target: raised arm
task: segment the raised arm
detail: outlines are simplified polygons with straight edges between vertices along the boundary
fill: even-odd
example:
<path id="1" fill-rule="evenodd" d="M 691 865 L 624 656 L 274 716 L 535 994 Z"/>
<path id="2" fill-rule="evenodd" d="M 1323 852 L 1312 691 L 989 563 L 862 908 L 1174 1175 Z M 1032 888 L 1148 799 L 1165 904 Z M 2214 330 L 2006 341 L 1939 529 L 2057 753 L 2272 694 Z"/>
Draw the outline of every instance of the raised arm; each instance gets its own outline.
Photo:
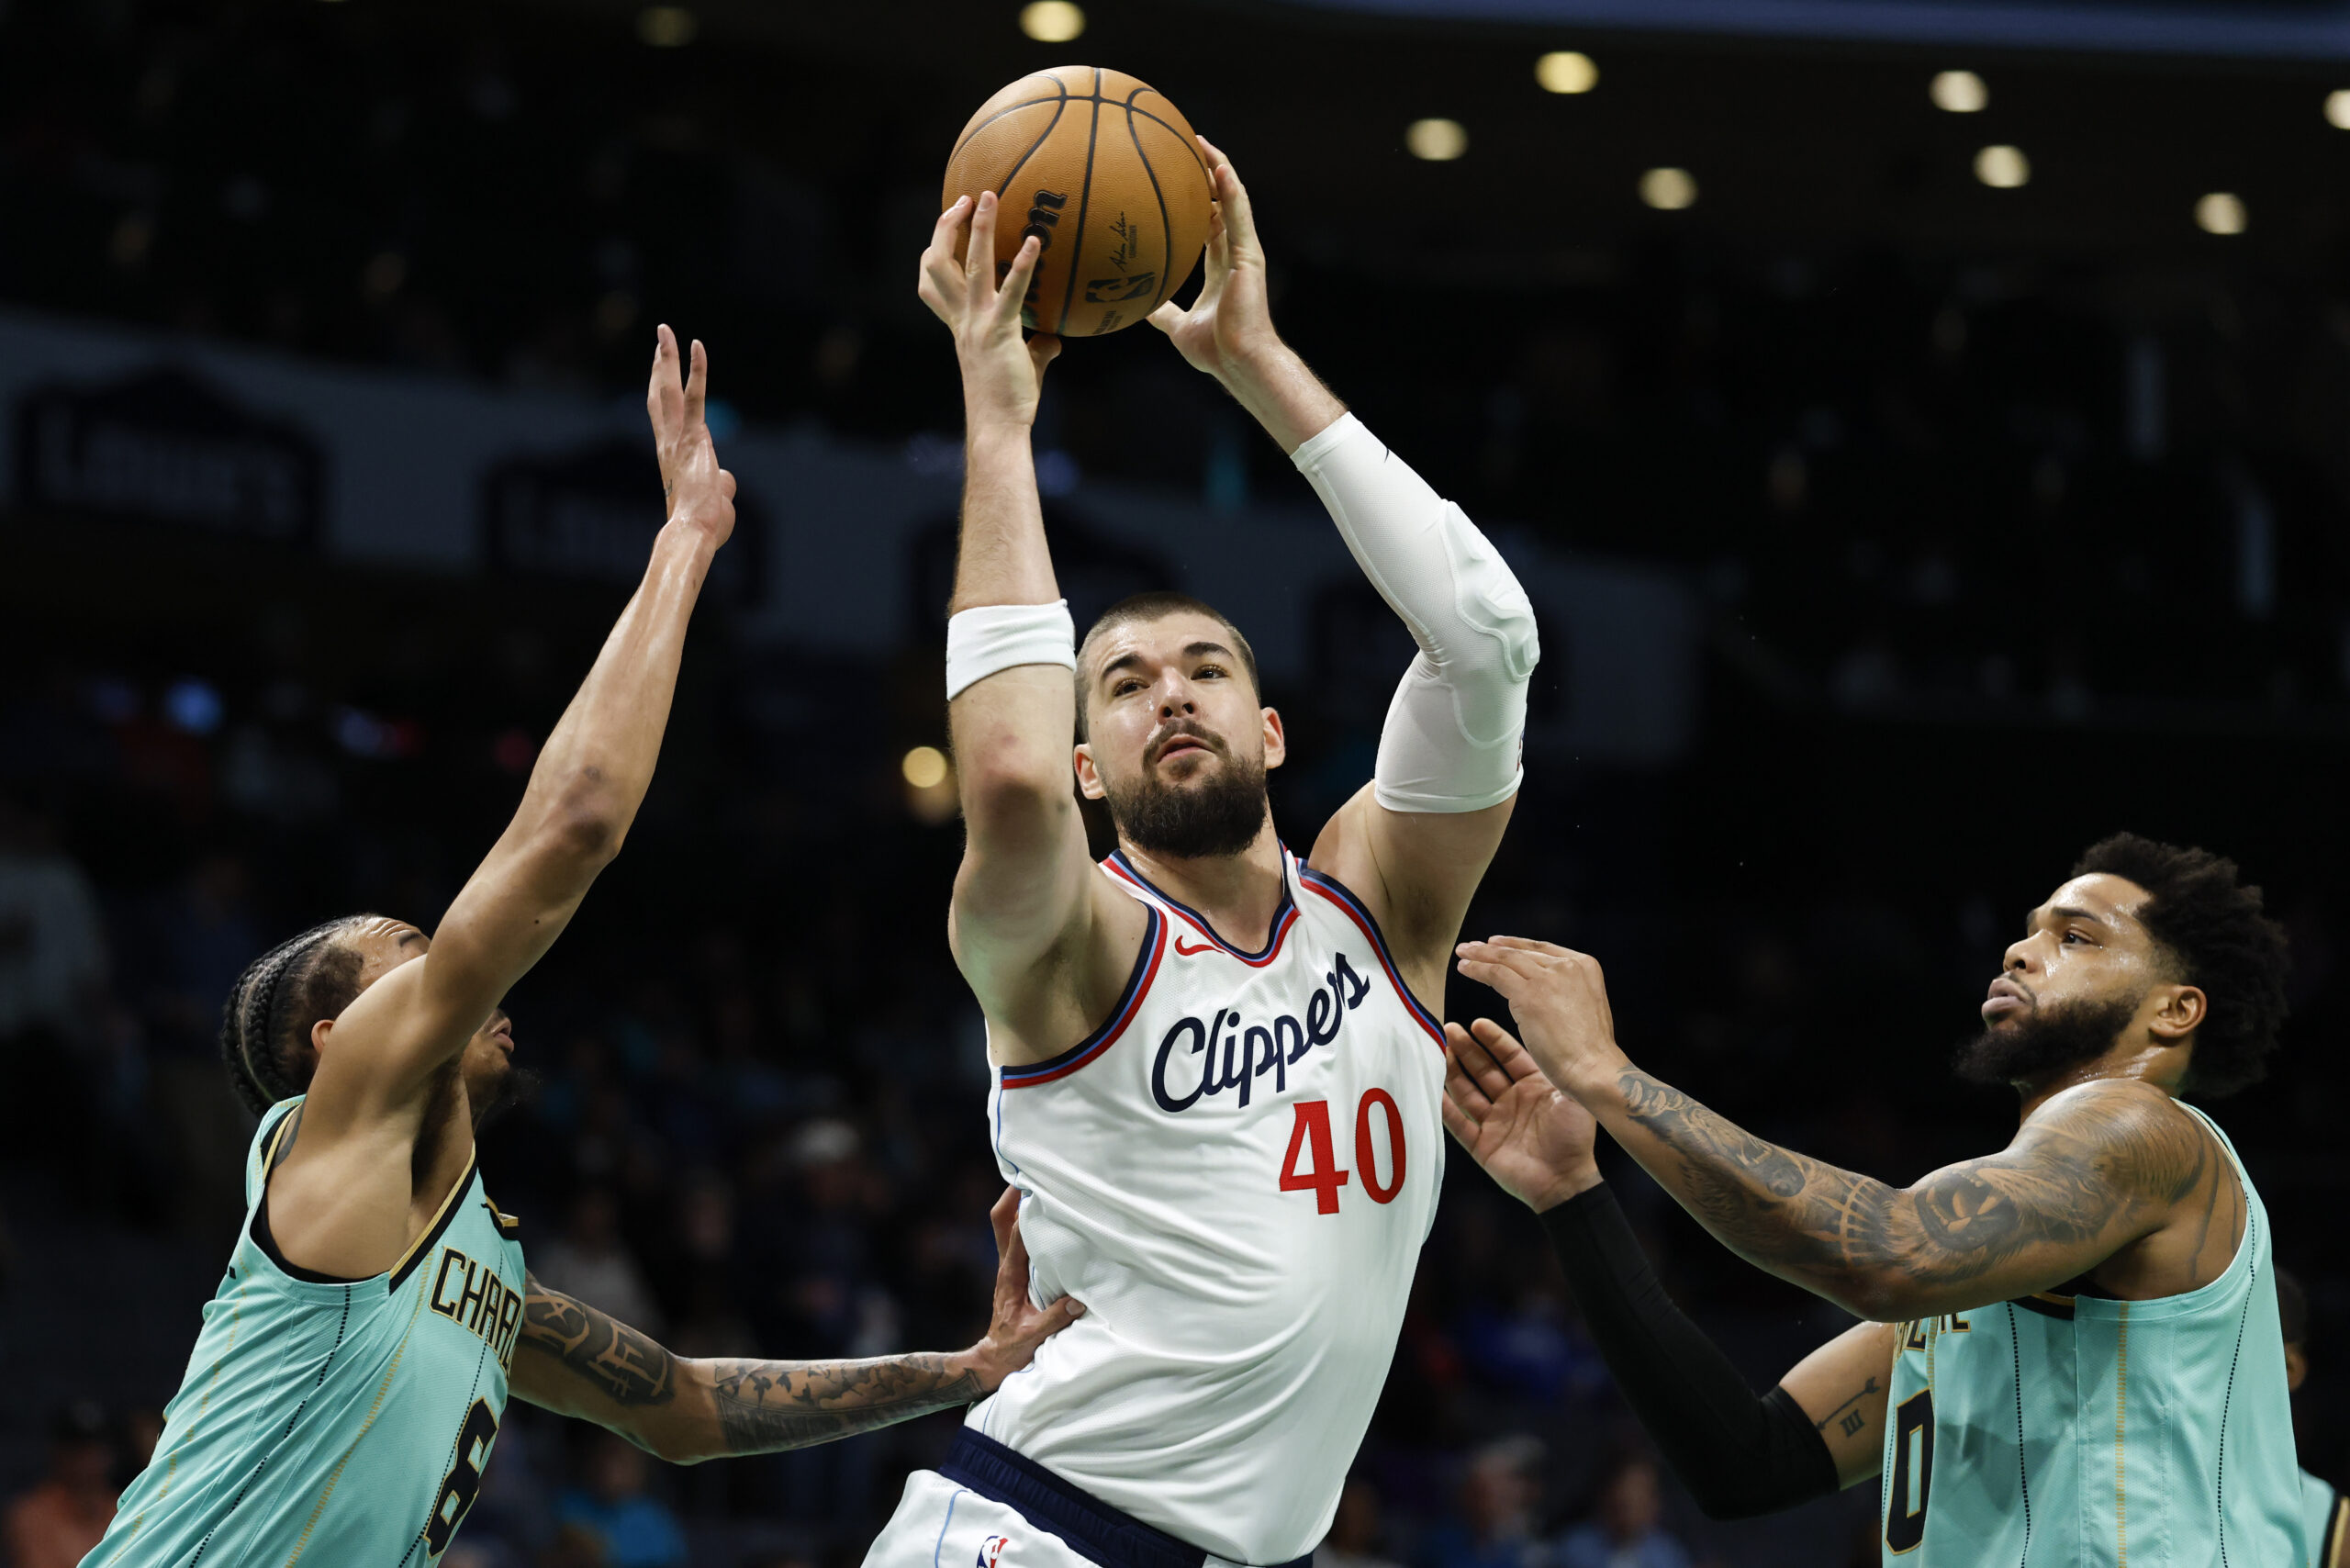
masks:
<path id="1" fill-rule="evenodd" d="M 1420 651 L 1397 690 L 1382 730 L 1374 781 L 1331 819 L 1315 844 L 1312 858 L 1370 901 L 1416 988 L 1433 997 L 1440 988 L 1448 949 L 1506 825 L 1518 785 L 1528 685 L 1539 653 L 1532 608 L 1510 569 L 1473 523 L 1372 435 L 1278 336 L 1269 317 L 1265 258 L 1245 187 L 1226 157 L 1203 140 L 1217 198 L 1202 291 L 1188 310 L 1168 303 L 1150 318 L 1194 366 L 1214 376 L 1262 425 L 1314 486 L 1364 575 L 1410 631 Z"/>
<path id="2" fill-rule="evenodd" d="M 541 958 L 563 930 L 598 873 L 617 855 L 648 788 L 668 717 L 688 622 L 713 557 L 733 530 L 734 479 L 719 466 L 704 418 L 708 359 L 699 342 L 692 343 L 690 374 L 681 377 L 677 341 L 662 326 L 647 398 L 669 512 L 642 581 L 537 758 L 516 815 L 450 905 L 423 958 L 396 969 L 363 993 L 328 1030 L 342 1049 L 322 1046 L 304 1114 L 303 1140 L 310 1147 L 379 1118 L 416 1109 L 434 1073 L 463 1047 L 510 986 Z"/>
<path id="3" fill-rule="evenodd" d="M 1030 1303 L 1027 1257 L 1016 1227 L 1016 1194 L 1008 1190 L 991 1211 L 1001 1259 L 990 1332 L 968 1350 L 824 1362 L 678 1359 L 649 1337 L 531 1278 L 511 1371 L 513 1393 L 532 1404 L 600 1424 L 661 1458 L 678 1463 L 811 1446 L 983 1398 L 1031 1360 L 1038 1344 L 1085 1311 L 1069 1297 L 1040 1309 Z"/>
<path id="4" fill-rule="evenodd" d="M 1766 1143 L 1635 1066 L 1616 1045 L 1600 969 L 1589 957 L 1543 943 L 1502 938 L 1461 945 L 1460 971 L 1508 998 L 1528 1047 L 1547 1075 L 1594 1113 L 1602 1126 L 1698 1221 L 1739 1255 L 1868 1319 L 1905 1321 L 2014 1298 L 2064 1283 L 2170 1223 L 2180 1206 L 2215 1180 L 2211 1143 L 2160 1089 L 2136 1080 L 2097 1080 L 2057 1093 L 2034 1112 L 2002 1152 L 1944 1168 L 1901 1188 Z"/>
<path id="5" fill-rule="evenodd" d="M 941 217 L 922 259 L 919 295 L 953 331 L 964 386 L 967 428 L 965 489 L 949 639 L 949 724 L 968 839 L 950 912 L 950 937 L 958 963 L 988 1015 L 1046 1055 L 1080 1036 L 1094 1020 L 1082 1016 L 1086 1002 L 1037 981 L 1091 932 L 1095 877 L 1074 794 L 1072 763 L 1076 722 L 1072 632 L 1054 577 L 1035 482 L 1030 436 L 1044 374 L 1059 345 L 1050 335 L 1023 342 L 1021 308 L 1041 246 L 1030 237 L 999 285 L 993 267 L 998 197 L 984 192 L 976 204 L 961 198 Z M 967 662 L 989 673 L 958 686 Z"/>

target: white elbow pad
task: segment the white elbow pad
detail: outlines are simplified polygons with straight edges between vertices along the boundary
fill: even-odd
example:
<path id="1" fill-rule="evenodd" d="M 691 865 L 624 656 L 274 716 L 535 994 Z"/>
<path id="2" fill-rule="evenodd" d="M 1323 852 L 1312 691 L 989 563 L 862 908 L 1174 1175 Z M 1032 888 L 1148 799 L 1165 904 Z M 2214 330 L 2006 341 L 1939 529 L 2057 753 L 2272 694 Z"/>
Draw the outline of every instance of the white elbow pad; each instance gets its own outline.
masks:
<path id="1" fill-rule="evenodd" d="M 1396 691 L 1383 727 L 1375 773 L 1376 796 L 1382 805 L 1399 812 L 1457 812 L 1485 809 L 1509 798 L 1519 785 L 1528 686 L 1540 654 L 1532 605 L 1507 565 L 1474 524 L 1348 414 L 1299 447 L 1293 460 L 1324 501 L 1361 570 L 1410 631 L 1421 650 Z"/>

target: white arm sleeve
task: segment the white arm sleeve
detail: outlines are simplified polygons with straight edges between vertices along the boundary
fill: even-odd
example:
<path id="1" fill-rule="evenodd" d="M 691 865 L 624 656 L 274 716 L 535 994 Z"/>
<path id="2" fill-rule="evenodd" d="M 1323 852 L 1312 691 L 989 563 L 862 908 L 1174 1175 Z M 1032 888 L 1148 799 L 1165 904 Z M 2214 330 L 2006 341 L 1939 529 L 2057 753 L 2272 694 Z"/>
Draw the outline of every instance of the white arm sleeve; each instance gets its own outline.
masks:
<path id="1" fill-rule="evenodd" d="M 1519 582 L 1481 532 L 1348 413 L 1297 448 L 1292 460 L 1321 498 L 1360 567 L 1388 605 L 1402 618 L 1421 650 L 1395 693 L 1382 730 L 1375 772 L 1376 799 L 1388 809 L 1404 812 L 1462 812 L 1485 809 L 1510 798 L 1519 787 L 1528 684 L 1539 655 L 1533 610 Z"/>

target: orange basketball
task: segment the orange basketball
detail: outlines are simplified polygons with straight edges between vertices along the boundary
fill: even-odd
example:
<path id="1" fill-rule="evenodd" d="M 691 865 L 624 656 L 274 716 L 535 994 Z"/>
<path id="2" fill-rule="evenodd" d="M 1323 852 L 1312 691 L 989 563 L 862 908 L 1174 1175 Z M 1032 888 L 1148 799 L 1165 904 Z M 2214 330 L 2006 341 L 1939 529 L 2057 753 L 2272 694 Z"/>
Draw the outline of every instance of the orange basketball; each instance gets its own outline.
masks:
<path id="1" fill-rule="evenodd" d="M 999 276 L 1032 233 L 1043 243 L 1038 266 L 1024 306 L 1024 319 L 1032 329 L 1066 335 L 1101 335 L 1135 324 L 1165 300 L 1189 277 L 1206 242 L 1213 197 L 1207 168 L 1186 118 L 1161 95 L 1128 74 L 1096 67 L 1071 66 L 1034 73 L 1002 90 L 980 107 L 959 134 L 946 171 L 942 206 L 992 189 L 1002 203 L 996 235 Z"/>

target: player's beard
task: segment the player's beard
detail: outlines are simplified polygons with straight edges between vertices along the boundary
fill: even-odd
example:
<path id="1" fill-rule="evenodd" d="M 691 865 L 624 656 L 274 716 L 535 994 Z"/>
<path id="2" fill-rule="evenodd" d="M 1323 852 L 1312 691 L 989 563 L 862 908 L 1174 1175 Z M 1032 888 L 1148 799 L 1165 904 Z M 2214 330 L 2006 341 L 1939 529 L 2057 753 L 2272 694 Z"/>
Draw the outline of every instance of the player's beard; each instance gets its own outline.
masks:
<path id="1" fill-rule="evenodd" d="M 2036 1005 L 2016 1021 L 1985 1030 L 1961 1043 L 1953 1066 L 1961 1080 L 1990 1086 L 2039 1082 L 2108 1051 L 2134 1017 L 2141 999 L 2122 998 L 2104 1002 L 2084 1000 Z"/>
<path id="2" fill-rule="evenodd" d="M 1146 771 L 1132 782 L 1111 787 L 1105 779 L 1106 801 L 1113 822 L 1125 840 L 1153 854 L 1180 859 L 1228 856 L 1243 851 L 1255 840 L 1267 816 L 1266 771 L 1261 761 L 1235 756 L 1222 741 L 1200 729 L 1186 731 L 1212 748 L 1224 764 L 1187 789 L 1169 785 Z"/>

